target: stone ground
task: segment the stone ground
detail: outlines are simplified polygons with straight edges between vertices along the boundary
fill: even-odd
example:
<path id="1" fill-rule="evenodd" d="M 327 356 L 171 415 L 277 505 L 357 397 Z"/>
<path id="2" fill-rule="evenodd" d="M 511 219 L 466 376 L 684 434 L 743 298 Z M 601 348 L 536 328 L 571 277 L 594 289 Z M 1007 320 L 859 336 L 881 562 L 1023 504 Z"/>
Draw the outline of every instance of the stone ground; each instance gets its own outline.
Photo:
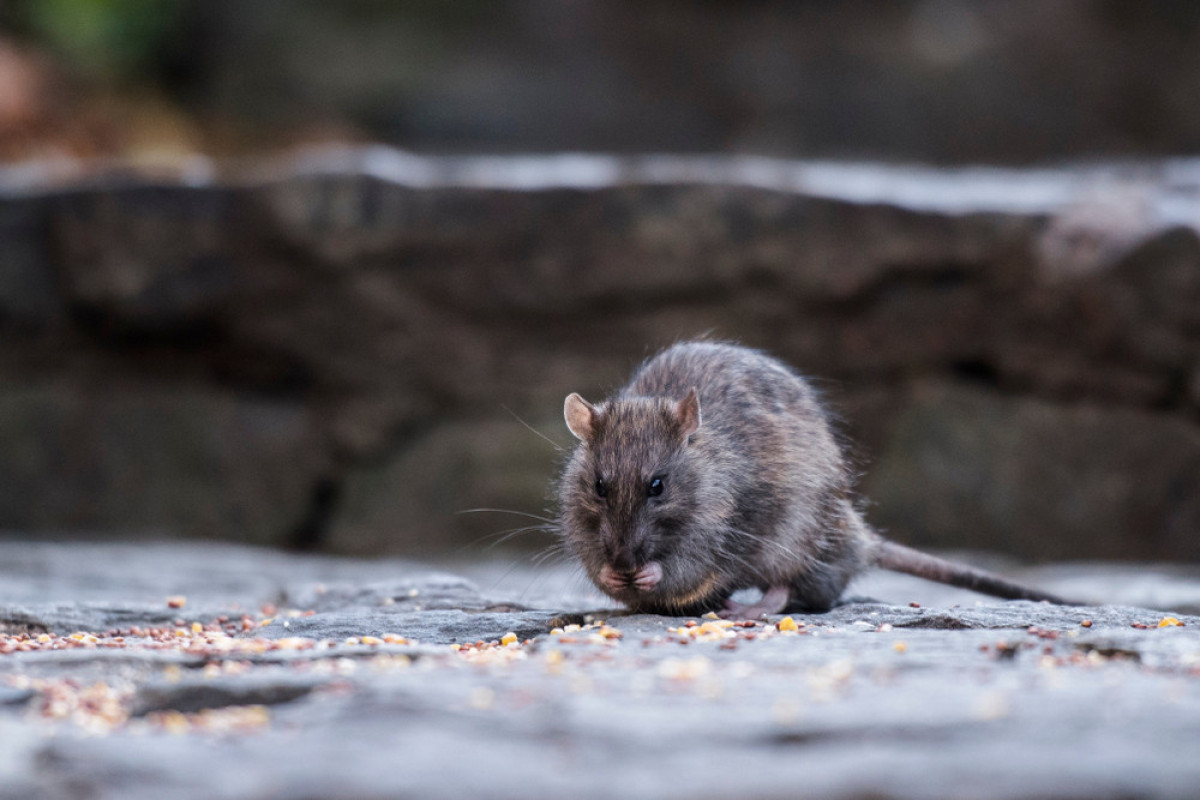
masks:
<path id="1" fill-rule="evenodd" d="M 568 568 L 471 561 L 432 567 L 399 561 L 350 561 L 219 544 L 55 544 L 0 541 L 0 798 L 57 797 L 101 798 L 670 797 L 1196 797 L 1200 779 L 1200 568 L 1081 564 L 1012 571 L 1019 578 L 1102 605 L 1058 608 L 1022 602 L 1004 603 L 891 575 L 870 575 L 852 589 L 856 600 L 832 612 L 740 627 L 706 620 L 586 613 L 604 605 Z"/>

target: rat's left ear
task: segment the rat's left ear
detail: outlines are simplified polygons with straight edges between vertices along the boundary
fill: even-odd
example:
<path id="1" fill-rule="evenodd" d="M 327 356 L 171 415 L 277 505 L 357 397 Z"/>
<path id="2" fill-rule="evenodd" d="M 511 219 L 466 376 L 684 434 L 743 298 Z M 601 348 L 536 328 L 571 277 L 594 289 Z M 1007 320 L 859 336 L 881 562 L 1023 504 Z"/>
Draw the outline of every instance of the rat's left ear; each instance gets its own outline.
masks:
<path id="1" fill-rule="evenodd" d="M 680 423 L 682 435 L 685 439 L 693 434 L 701 427 L 701 414 L 699 402 L 696 390 L 692 388 L 685 397 L 677 403 L 676 413 Z"/>

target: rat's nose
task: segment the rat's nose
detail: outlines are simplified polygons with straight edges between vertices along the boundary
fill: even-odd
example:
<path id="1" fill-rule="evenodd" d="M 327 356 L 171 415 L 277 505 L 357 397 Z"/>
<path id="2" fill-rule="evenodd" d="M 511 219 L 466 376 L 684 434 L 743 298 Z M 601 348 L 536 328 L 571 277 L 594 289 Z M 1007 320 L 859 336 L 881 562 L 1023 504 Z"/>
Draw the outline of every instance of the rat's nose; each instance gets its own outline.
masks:
<path id="1" fill-rule="evenodd" d="M 630 549 L 626 547 L 620 547 L 610 555 L 609 562 L 613 571 L 621 574 L 627 577 L 632 576 L 637 570 L 637 566 L 634 555 Z"/>

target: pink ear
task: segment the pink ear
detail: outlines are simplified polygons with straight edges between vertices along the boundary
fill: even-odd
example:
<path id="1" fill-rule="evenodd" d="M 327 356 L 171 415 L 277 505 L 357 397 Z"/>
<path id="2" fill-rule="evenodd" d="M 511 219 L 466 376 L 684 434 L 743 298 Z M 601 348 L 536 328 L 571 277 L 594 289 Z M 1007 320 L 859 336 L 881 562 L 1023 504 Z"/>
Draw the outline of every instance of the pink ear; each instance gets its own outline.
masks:
<path id="1" fill-rule="evenodd" d="M 686 438 L 692 435 L 701 427 L 701 412 L 698 398 L 695 388 L 688 391 L 687 396 L 678 403 L 676 412 L 680 422 L 682 435 Z"/>
<path id="2" fill-rule="evenodd" d="M 588 441 L 594 432 L 594 423 L 597 410 L 577 393 L 572 393 L 565 398 L 564 415 L 567 426 L 575 437 L 582 441 Z"/>

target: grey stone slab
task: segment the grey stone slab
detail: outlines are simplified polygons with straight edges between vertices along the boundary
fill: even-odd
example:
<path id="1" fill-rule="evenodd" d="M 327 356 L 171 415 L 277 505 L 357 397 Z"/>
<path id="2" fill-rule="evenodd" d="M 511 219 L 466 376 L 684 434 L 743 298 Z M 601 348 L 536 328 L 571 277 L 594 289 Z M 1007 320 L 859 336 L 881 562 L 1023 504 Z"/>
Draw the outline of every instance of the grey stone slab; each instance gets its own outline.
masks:
<path id="1" fill-rule="evenodd" d="M 11 706 L 19 706 L 25 704 L 37 694 L 32 689 L 24 688 L 0 687 L 0 707 Z"/>
<path id="2" fill-rule="evenodd" d="M 323 612 L 352 607 L 386 606 L 395 611 L 458 609 L 482 610 L 493 604 L 470 582 L 455 575 L 426 572 L 410 576 L 384 581 L 291 584 L 285 589 L 282 602 L 290 607 Z"/>
<path id="3" fill-rule="evenodd" d="M 141 650 L 104 648 L 12 653 L 0 657 L 0 797 L 182 798 L 461 797 L 693 798 L 698 797 L 963 798 L 1191 798 L 1200 779 L 1194 744 L 1200 737 L 1200 615 L 1173 613 L 1180 625 L 1158 626 L 1169 612 L 1123 605 L 1064 606 L 983 600 L 961 591 L 908 606 L 910 584 L 864 581 L 891 602 L 850 602 L 820 615 L 793 615 L 797 633 L 735 626 L 735 638 L 692 639 L 687 619 L 596 610 L 621 637 L 601 638 L 594 626 L 550 635 L 553 623 L 596 623 L 577 610 L 517 602 L 529 575 L 498 576 L 496 564 L 475 563 L 469 580 L 415 565 L 301 557 L 244 548 L 192 550 L 181 546 L 119 551 L 131 576 L 150 566 L 161 573 L 136 585 L 151 596 L 224 563 L 241 565 L 248 582 L 223 584 L 245 601 L 274 597 L 312 602 L 312 615 L 279 615 L 234 640 L 250 649 Z M 65 555 L 43 562 L 49 574 L 57 567 L 95 592 L 87 603 L 71 603 L 61 574 L 24 598 L 67 619 L 109 621 L 114 610 L 144 622 L 164 613 L 158 603 L 105 603 L 82 564 Z M 52 719 L 47 710 L 96 685 L 117 691 L 127 719 L 96 731 L 67 710 Z M 1098 592 L 1117 575 L 1137 576 L 1139 567 L 1074 566 L 1069 579 Z M 570 573 L 551 573 L 535 599 L 574 598 Z M 510 630 L 531 643 L 480 650 L 447 646 L 496 639 Z M 389 633 L 419 639 L 420 645 L 361 644 L 361 637 Z M 249 706 L 263 706 L 246 729 L 218 727 Z M 114 553 L 89 549 L 96 571 L 113 569 Z M 270 649 L 298 636 L 326 641 L 306 649 Z M 198 605 L 218 599 L 197 586 Z M 1190 592 L 1184 574 L 1172 578 Z"/>
<path id="4" fill-rule="evenodd" d="M 432 583 L 463 581 L 412 562 L 395 559 L 352 560 L 299 554 L 270 549 L 204 541 L 111 543 L 64 539 L 37 542 L 0 537 L 0 561 L 5 579 L 0 588 L 0 604 L 46 604 L 49 600 L 111 604 L 115 602 L 165 606 L 168 597 L 182 596 L 187 603 L 175 615 L 191 616 L 199 606 L 207 609 L 230 608 L 253 611 L 266 604 L 304 608 L 341 602 L 338 598 L 362 591 L 375 584 L 396 582 L 397 592 Z"/>
<path id="5" fill-rule="evenodd" d="M 963 796 L 1054 797 L 1190 796 L 1198 767 L 1187 756 L 1199 705 L 1195 693 L 1164 703 L 1170 680 L 1129 678 L 1129 685 L 1114 689 L 1108 678 L 1096 674 L 1065 687 L 1030 686 L 1027 675 L 995 679 L 986 687 L 948 683 L 944 676 L 924 675 L 902 684 L 856 678 L 832 696 L 812 702 L 800 688 L 792 709 L 779 707 L 779 680 L 744 682 L 723 695 L 666 689 L 632 690 L 621 670 L 584 693 L 550 681 L 548 705 L 515 706 L 502 698 L 520 678 L 474 674 L 461 688 L 492 686 L 500 699 L 492 710 L 474 710 L 447 702 L 430 715 L 429 674 L 415 675 L 406 692 L 372 692 L 296 728 L 312 706 L 336 702 L 325 697 L 290 709 L 278 720 L 287 730 L 205 744 L 206 763 L 238 765 L 201 782 L 204 765 L 186 762 L 195 744 L 176 738 L 60 738 L 49 745 L 47 757 L 59 776 L 79 781 L 104 796 L 166 788 L 184 796 L 247 797 L 269 785 L 281 797 L 410 795 L 451 798 L 465 793 L 501 797 L 610 797 L 789 796 L 798 791 L 832 797 L 959 797 Z M 146 741 L 136 758 L 130 744 Z"/>
<path id="6" fill-rule="evenodd" d="M 19 800 L 38 796 L 38 792 L 44 791 L 45 783 L 37 779 L 35 763 L 41 749 L 45 743 L 44 737 L 32 730 L 28 724 L 6 714 L 0 714 L 0 798 L 7 800 Z"/>
<path id="7" fill-rule="evenodd" d="M 139 686 L 130 708 L 130 716 L 137 717 L 156 711 L 196 712 L 206 709 L 248 705 L 276 705 L 290 702 L 305 696 L 317 688 L 328 683 L 330 679 L 301 674 L 293 674 L 276 670 L 271 673 L 233 677 L 228 676 L 204 679 L 196 678 L 148 681 Z"/>
<path id="8" fill-rule="evenodd" d="M 231 608 L 211 607 L 203 610 L 195 608 L 186 613 L 181 609 L 172 609 L 163 604 L 153 606 L 144 604 L 60 603 L 0 606 L 0 633 L 47 633 L 68 634 L 81 631 L 100 632 L 134 626 L 173 627 L 174 620 L 184 617 L 194 618 L 198 615 L 210 618 L 222 613 L 233 613 Z"/>
<path id="9" fill-rule="evenodd" d="M 493 612 L 438 609 L 425 611 L 411 611 L 381 607 L 348 609 L 344 611 L 319 613 L 311 616 L 277 620 L 254 631 L 249 635 L 267 638 L 301 637 L 340 640 L 350 637 L 371 636 L 379 637 L 385 634 L 395 634 L 425 643 L 451 644 L 498 640 L 508 632 L 512 632 L 522 639 L 549 633 L 553 622 L 563 615 L 557 611 L 529 611 Z"/>

